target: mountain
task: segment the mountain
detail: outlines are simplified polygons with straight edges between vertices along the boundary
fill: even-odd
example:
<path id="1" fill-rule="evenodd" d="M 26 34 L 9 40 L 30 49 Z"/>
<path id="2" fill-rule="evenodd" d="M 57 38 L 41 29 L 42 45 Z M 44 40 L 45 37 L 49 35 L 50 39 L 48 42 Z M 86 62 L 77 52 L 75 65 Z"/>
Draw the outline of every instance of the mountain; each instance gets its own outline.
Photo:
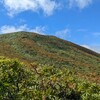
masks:
<path id="1" fill-rule="evenodd" d="M 53 65 L 51 66 L 59 67 L 63 66 L 68 68 L 74 72 L 77 76 L 82 77 L 86 79 L 94 81 L 99 82 L 100 76 L 99 78 L 100 70 L 100 54 L 97 53 L 91 50 L 85 48 L 81 46 L 75 44 L 68 41 L 63 40 L 54 36 L 42 35 L 36 33 L 24 32 L 17 32 L 13 33 L 5 34 L 0 35 L 0 56 L 5 56 L 11 58 L 17 58 L 24 62 L 28 63 L 35 62 L 39 63 L 40 64 Z"/>

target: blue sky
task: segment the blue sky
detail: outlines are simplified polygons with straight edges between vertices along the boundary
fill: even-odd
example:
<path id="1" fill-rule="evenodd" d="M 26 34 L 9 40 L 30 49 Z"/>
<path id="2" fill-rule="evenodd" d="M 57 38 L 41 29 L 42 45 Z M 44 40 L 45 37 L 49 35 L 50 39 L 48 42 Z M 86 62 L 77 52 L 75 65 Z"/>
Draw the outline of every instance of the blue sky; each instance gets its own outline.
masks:
<path id="1" fill-rule="evenodd" d="M 66 40 L 70 41 L 88 48 L 100 53 L 100 0 L 1 0 L 0 3 L 0 32 L 1 34 L 18 31 L 25 31 L 36 32 L 42 34 L 49 35 L 53 35 Z"/>

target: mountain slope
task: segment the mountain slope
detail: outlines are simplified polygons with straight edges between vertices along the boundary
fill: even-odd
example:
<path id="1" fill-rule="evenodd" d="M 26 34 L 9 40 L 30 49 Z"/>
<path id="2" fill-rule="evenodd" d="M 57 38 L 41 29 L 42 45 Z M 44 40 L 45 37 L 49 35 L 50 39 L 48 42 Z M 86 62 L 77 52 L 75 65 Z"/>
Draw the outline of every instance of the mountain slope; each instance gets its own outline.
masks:
<path id="1" fill-rule="evenodd" d="M 16 33 L 12 33 L 1 35 L 0 36 L 0 55 L 2 56 L 6 56 L 12 58 L 18 58 L 23 61 L 30 62 L 38 62 L 42 64 L 47 64 L 59 67 L 62 66 L 63 66 L 67 67 L 75 72 L 77 76 L 83 77 L 88 76 L 88 77 L 90 80 L 92 76 L 92 80 L 96 81 L 96 80 L 98 81 L 100 70 L 100 54 L 94 52 L 88 49 L 84 48 L 80 46 L 64 40 L 58 38 L 53 36 L 48 36 L 40 35 L 35 33 L 23 32 L 14 32 Z"/>

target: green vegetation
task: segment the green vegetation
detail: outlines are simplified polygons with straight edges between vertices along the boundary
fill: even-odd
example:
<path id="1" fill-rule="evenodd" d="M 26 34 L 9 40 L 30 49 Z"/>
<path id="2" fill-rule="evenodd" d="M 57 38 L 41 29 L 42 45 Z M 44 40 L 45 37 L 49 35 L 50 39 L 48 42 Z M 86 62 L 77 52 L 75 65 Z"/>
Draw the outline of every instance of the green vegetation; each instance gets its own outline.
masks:
<path id="1" fill-rule="evenodd" d="M 17 58 L 20 60 L 29 64 L 33 62 L 38 62 L 41 64 L 51 66 L 62 67 L 66 67 L 70 70 L 75 73 L 75 75 L 79 77 L 79 78 L 83 78 L 90 81 L 100 83 L 100 54 L 98 54 L 88 49 L 84 48 L 80 46 L 67 41 L 65 41 L 53 36 L 48 36 L 40 35 L 35 33 L 23 32 L 15 32 L 17 33 L 6 34 L 0 35 L 0 56 L 3 56 L 11 58 Z"/>
<path id="2" fill-rule="evenodd" d="M 80 79 L 74 75 L 74 73 L 68 70 L 67 67 L 57 67 L 45 65 L 38 64 L 34 62 L 35 63 L 30 64 L 30 68 L 29 66 L 25 66 L 25 64 L 20 62 L 16 60 L 13 60 L 2 57 L 0 57 L 0 100 L 99 100 L 100 98 L 100 85 L 92 82 L 92 83 L 85 80 Z"/>
<path id="3" fill-rule="evenodd" d="M 99 100 L 100 98 L 100 54 L 94 52 L 88 49 L 84 48 L 80 46 L 67 41 L 65 41 L 53 36 L 48 36 L 40 35 L 35 33 L 23 32 L 15 32 L 17 33 L 6 34 L 0 35 L 0 56 L 4 56 L 0 58 L 0 100 Z M 16 58 L 19 60 L 14 60 Z"/>

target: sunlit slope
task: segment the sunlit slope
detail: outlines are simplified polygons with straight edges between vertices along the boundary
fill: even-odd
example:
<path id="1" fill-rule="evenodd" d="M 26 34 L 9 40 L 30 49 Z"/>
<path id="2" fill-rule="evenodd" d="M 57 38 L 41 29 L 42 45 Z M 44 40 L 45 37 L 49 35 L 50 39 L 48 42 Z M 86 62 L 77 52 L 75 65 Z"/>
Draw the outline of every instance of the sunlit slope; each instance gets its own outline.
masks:
<path id="1" fill-rule="evenodd" d="M 78 75 L 81 77 L 85 77 L 85 75 L 88 75 L 90 77 L 94 77 L 94 80 L 98 80 L 100 71 L 100 54 L 94 52 L 88 49 L 82 47 L 73 43 L 63 40 L 53 36 L 48 36 L 40 35 L 35 33 L 23 32 L 15 32 L 17 33 L 12 33 L 0 35 L 0 55 L 5 56 L 12 58 L 18 58 L 23 61 L 30 62 L 36 62 L 36 61 L 40 63 L 45 64 L 52 65 L 60 67 L 63 66 L 67 67 L 72 70 L 75 71 L 76 75 L 77 73 L 81 73 Z"/>

